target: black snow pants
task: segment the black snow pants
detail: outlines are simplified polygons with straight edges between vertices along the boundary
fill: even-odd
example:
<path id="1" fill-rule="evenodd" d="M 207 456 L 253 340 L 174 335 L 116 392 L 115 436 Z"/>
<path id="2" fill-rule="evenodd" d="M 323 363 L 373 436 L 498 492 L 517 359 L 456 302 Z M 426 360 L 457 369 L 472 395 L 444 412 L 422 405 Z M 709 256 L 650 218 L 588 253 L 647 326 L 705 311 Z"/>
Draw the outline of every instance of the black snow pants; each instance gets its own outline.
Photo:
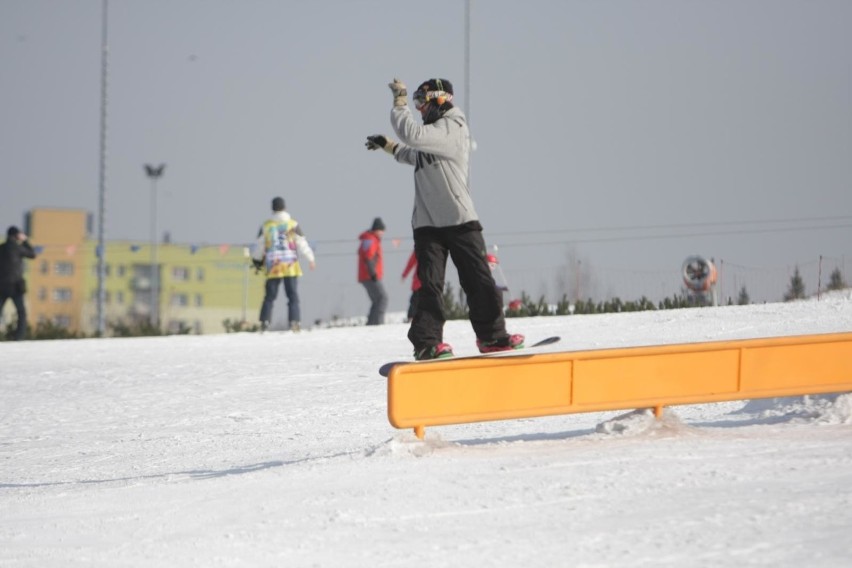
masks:
<path id="1" fill-rule="evenodd" d="M 443 296 L 447 258 L 451 257 L 459 275 L 460 285 L 466 296 L 471 324 L 478 339 L 487 341 L 507 336 L 502 308 L 502 298 L 496 287 L 486 259 L 486 248 L 480 223 L 476 221 L 457 226 L 438 228 L 425 226 L 414 230 L 414 245 L 417 262 L 418 276 L 422 283 L 415 315 L 412 320 L 408 337 L 416 350 L 441 343 L 443 339 L 443 328 L 445 321 Z"/>

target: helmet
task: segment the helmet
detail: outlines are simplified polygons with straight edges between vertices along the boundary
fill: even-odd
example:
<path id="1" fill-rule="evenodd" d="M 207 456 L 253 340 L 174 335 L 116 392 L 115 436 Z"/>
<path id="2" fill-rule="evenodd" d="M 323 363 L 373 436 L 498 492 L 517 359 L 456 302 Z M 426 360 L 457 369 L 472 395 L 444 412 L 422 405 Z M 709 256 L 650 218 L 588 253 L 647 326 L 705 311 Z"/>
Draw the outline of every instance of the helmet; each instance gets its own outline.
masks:
<path id="1" fill-rule="evenodd" d="M 444 79 L 430 79 L 423 82 L 412 95 L 415 107 L 423 113 L 424 124 L 431 124 L 441 117 L 445 112 L 453 107 L 452 103 L 453 95 L 453 87 L 451 81 Z"/>
<path id="2" fill-rule="evenodd" d="M 412 97 L 415 103 L 418 108 L 431 101 L 436 101 L 439 106 L 451 101 L 453 97 L 453 87 L 450 81 L 445 79 L 429 79 L 421 84 L 413 94 Z"/>

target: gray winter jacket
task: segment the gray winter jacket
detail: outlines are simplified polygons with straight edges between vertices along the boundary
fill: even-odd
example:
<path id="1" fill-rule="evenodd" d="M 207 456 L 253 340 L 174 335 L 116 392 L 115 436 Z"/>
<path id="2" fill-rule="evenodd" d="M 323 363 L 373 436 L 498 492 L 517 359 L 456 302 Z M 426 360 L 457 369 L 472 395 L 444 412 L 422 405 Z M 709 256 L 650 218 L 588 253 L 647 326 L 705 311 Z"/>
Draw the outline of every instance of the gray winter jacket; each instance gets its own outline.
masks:
<path id="1" fill-rule="evenodd" d="M 470 195 L 468 181 L 469 141 L 470 135 L 464 114 L 457 108 L 452 108 L 433 124 L 424 125 L 415 120 L 408 106 L 402 106 L 391 109 L 391 124 L 400 142 L 394 154 L 397 162 L 415 165 L 415 200 L 412 221 L 413 228 L 455 226 L 479 220 Z"/>

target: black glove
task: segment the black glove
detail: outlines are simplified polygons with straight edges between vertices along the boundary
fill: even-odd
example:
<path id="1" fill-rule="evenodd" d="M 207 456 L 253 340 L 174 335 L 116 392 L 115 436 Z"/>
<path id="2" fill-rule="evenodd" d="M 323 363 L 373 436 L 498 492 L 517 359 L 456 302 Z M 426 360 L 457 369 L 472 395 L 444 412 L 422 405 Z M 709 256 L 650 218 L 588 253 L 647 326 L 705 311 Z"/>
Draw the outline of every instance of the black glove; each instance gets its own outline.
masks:
<path id="1" fill-rule="evenodd" d="M 397 143 L 383 135 L 372 135 L 367 137 L 367 141 L 365 145 L 368 150 L 375 150 L 381 148 L 391 155 L 393 155 L 397 147 Z"/>
<path id="2" fill-rule="evenodd" d="M 255 269 L 256 273 L 261 271 L 264 266 L 264 262 L 261 258 L 260 260 L 256 259 L 252 259 L 252 263 Z"/>

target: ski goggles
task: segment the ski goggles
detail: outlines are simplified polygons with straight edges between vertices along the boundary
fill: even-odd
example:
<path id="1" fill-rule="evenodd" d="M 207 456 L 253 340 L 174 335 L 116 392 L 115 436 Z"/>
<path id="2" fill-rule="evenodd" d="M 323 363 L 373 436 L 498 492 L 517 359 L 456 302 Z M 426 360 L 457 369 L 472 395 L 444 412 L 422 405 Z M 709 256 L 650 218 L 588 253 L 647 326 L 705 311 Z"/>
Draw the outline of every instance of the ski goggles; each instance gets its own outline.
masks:
<path id="1" fill-rule="evenodd" d="M 428 91 L 418 90 L 413 93 L 412 98 L 416 109 L 421 110 L 425 105 L 434 100 L 440 105 L 453 99 L 453 95 L 444 91 Z"/>

